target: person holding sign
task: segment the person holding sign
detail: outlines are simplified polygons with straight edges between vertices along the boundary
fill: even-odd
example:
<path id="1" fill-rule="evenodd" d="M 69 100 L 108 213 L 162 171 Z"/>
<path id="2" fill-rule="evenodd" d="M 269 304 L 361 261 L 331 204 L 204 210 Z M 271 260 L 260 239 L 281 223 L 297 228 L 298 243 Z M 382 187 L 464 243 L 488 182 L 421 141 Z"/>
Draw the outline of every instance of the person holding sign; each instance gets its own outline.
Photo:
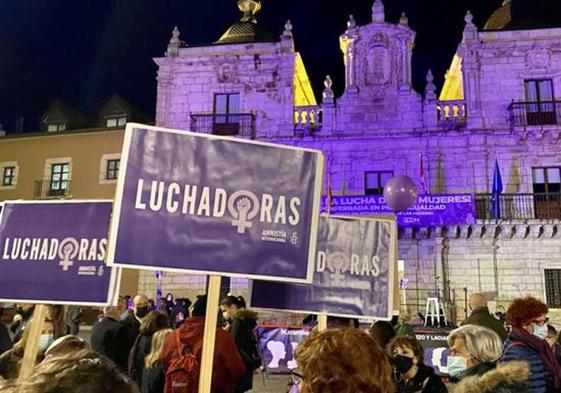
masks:
<path id="1" fill-rule="evenodd" d="M 199 296 L 193 307 L 192 317 L 187 319 L 174 333 L 167 336 L 164 342 L 160 358 L 166 375 L 166 391 L 186 393 L 197 392 L 198 380 L 190 379 L 192 375 L 186 367 L 181 365 L 183 359 L 185 365 L 189 362 L 191 368 L 200 368 L 203 348 L 203 337 L 206 313 L 207 295 Z M 212 374 L 212 393 L 233 393 L 235 384 L 243 378 L 246 369 L 233 340 L 228 332 L 217 326 Z M 168 386 L 179 385 L 184 386 L 183 390 L 168 390 Z M 177 376 L 181 381 L 173 380 Z M 194 355 L 194 359 L 190 358 L 190 354 Z"/>

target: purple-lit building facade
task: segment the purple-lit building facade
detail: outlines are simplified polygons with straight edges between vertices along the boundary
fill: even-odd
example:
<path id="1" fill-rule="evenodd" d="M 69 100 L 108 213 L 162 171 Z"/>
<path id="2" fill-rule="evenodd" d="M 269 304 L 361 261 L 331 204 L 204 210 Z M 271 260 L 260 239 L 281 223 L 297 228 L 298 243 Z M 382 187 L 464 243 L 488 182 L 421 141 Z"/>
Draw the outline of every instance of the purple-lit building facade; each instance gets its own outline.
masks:
<path id="1" fill-rule="evenodd" d="M 491 308 L 527 294 L 546 299 L 553 310 L 561 307 L 561 138 L 560 113 L 555 93 L 561 90 L 561 28 L 505 30 L 509 8 L 501 7 L 490 19 L 484 31 L 478 31 L 469 12 L 466 16 L 463 37 L 446 77 L 445 84 L 438 97 L 429 71 L 424 95 L 413 90 L 411 79 L 411 56 L 416 36 L 404 14 L 397 24 L 386 23 L 383 2 L 376 0 L 372 7 L 372 23 L 359 27 L 351 16 L 340 38 L 341 58 L 345 65 L 345 90 L 339 98 L 334 96 L 331 79 L 327 76 L 320 104 L 315 100 L 301 56 L 295 51 L 290 21 L 279 38 L 270 36 L 248 10 L 245 22 L 236 23 L 214 45 L 191 47 L 181 42 L 179 30 L 175 29 L 164 57 L 158 58 L 156 123 L 160 126 L 221 134 L 324 150 L 328 158 L 333 195 L 379 194 L 391 175 L 408 175 L 418 180 L 422 155 L 424 164 L 426 190 L 432 194 L 472 194 L 475 200 L 475 222 L 463 220 L 443 225 L 400 228 L 399 258 L 404 261 L 402 274 L 409 282 L 401 300 L 412 313 L 424 308 L 425 298 L 437 291 L 447 304 L 449 317 L 463 319 L 465 292 L 486 291 L 494 301 Z M 491 189 L 495 159 L 500 165 L 504 188 L 500 198 L 501 216 L 494 219 L 491 210 Z M 171 276 L 164 279 L 164 291 L 179 291 L 181 281 Z M 155 284 L 148 276 L 140 278 L 141 288 L 151 293 Z"/>

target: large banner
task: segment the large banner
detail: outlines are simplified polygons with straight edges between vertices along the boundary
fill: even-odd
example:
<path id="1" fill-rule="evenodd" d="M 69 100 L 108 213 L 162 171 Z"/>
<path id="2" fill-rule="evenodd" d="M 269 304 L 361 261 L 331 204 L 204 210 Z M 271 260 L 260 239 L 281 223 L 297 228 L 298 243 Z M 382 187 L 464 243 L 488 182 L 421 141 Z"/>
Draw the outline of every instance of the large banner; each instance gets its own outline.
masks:
<path id="1" fill-rule="evenodd" d="M 435 194 L 433 195 L 420 195 L 414 205 L 406 211 L 397 213 L 397 224 L 401 227 L 406 227 L 469 224 L 475 223 L 476 219 L 474 196 L 470 194 Z M 330 215 L 365 215 L 369 216 L 394 213 L 385 202 L 382 195 L 357 195 L 333 196 L 332 198 Z M 322 211 L 327 211 L 327 200 L 324 196 L 322 200 Z"/>
<path id="2" fill-rule="evenodd" d="M 276 327 L 268 327 L 260 326 L 255 329 L 259 339 L 259 345 L 264 365 L 269 373 L 274 374 L 288 374 L 292 371 L 297 368 L 297 365 L 294 354 L 298 345 L 308 337 L 310 331 L 302 328 Z"/>
<path id="3" fill-rule="evenodd" d="M 0 216 L 0 301 L 65 304 L 105 305 L 114 303 L 119 279 L 118 269 L 107 267 L 105 262 L 110 218 L 113 204 L 109 201 L 71 201 L 26 202 L 22 201 L 5 202 Z"/>
<path id="4" fill-rule="evenodd" d="M 447 338 L 452 329 L 446 328 L 437 328 L 415 327 L 414 332 L 416 338 L 424 348 L 424 362 L 425 364 L 433 367 L 438 374 L 447 374 L 447 360 L 450 353 L 448 346 Z"/>
<path id="5" fill-rule="evenodd" d="M 396 228 L 394 220 L 386 219 L 348 218 L 322 216 L 320 220 L 317 253 L 312 285 L 299 285 L 256 281 L 252 281 L 251 306 L 257 308 L 271 309 L 310 313 L 325 313 L 329 315 L 347 317 L 365 317 L 388 320 L 392 317 L 393 305 Z"/>
<path id="6" fill-rule="evenodd" d="M 311 281 L 320 208 L 323 159 L 321 152 L 303 149 L 159 128 L 129 123 L 126 131 L 112 226 L 108 263 L 122 266 L 157 270 L 161 269 L 266 279 L 302 283 Z"/>

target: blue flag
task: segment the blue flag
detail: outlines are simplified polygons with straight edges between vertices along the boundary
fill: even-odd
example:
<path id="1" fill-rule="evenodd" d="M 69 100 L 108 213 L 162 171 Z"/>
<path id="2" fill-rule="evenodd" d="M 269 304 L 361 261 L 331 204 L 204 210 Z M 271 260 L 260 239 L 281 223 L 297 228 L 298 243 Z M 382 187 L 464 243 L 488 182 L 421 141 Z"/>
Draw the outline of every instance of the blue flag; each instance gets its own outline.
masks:
<path id="1" fill-rule="evenodd" d="M 501 214 L 500 199 L 500 194 L 502 193 L 503 189 L 502 179 L 498 162 L 496 158 L 495 162 L 493 178 L 492 195 L 492 218 L 499 219 Z"/>

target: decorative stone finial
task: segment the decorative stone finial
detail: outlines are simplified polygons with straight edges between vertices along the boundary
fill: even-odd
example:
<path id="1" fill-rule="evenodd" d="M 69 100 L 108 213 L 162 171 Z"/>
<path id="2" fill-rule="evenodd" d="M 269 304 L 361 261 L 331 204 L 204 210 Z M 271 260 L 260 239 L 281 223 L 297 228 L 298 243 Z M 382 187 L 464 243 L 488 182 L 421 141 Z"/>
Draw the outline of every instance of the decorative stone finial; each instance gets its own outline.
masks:
<path id="1" fill-rule="evenodd" d="M 385 21 L 385 13 L 384 6 L 381 0 L 375 0 L 372 7 L 372 21 L 375 23 L 384 23 Z"/>
<path id="2" fill-rule="evenodd" d="M 433 82 L 434 78 L 431 70 L 429 69 L 426 76 L 426 81 L 427 83 L 425 89 L 425 99 L 430 100 L 436 99 L 436 88 Z"/>
<path id="3" fill-rule="evenodd" d="M 243 22 L 250 22 L 257 23 L 255 16 L 261 9 L 261 4 L 259 0 L 238 0 L 237 4 L 240 11 L 244 13 L 244 15 L 241 20 Z"/>
<path id="4" fill-rule="evenodd" d="M 355 19 L 354 20 L 354 15 L 351 14 L 347 23 L 347 30 L 350 30 L 356 28 L 357 25 Z"/>
<path id="5" fill-rule="evenodd" d="M 175 26 L 172 32 L 172 36 L 170 39 L 167 50 L 166 55 L 169 56 L 177 56 L 179 52 L 179 49 L 181 45 L 180 36 L 180 32 L 177 26 Z"/>
<path id="6" fill-rule="evenodd" d="M 292 38 L 292 32 L 293 26 L 290 20 L 286 20 L 288 21 L 285 23 L 284 30 L 282 36 L 284 38 Z"/>
<path id="7" fill-rule="evenodd" d="M 399 22 L 402 25 L 408 25 L 408 21 L 409 21 L 407 16 L 406 16 L 405 12 L 402 12 Z"/>
<path id="8" fill-rule="evenodd" d="M 323 102 L 326 103 L 332 103 L 334 98 L 334 94 L 332 89 L 331 88 L 333 83 L 332 80 L 328 74 L 324 80 L 324 84 L 325 88 L 322 93 L 323 97 Z"/>
<path id="9" fill-rule="evenodd" d="M 473 16 L 470 10 L 468 10 L 466 14 L 464 19 L 467 24 L 472 24 L 473 18 Z"/>

